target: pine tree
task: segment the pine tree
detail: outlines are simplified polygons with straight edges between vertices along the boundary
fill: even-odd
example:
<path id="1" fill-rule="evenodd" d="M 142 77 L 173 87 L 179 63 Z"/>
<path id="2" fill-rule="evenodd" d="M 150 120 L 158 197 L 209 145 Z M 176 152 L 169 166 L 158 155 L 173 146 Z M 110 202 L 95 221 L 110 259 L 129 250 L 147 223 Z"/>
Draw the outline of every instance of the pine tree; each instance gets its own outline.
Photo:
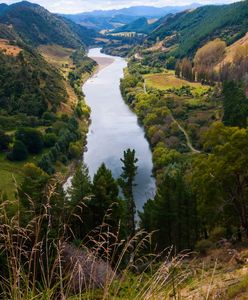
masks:
<path id="1" fill-rule="evenodd" d="M 135 165 L 138 161 L 138 160 L 135 156 L 135 150 L 128 149 L 127 151 L 124 151 L 124 158 L 120 160 L 123 164 L 122 171 L 123 169 L 123 171 L 119 180 L 120 185 L 122 189 L 122 191 L 127 203 L 127 208 L 128 218 L 127 222 L 128 234 L 133 235 L 134 235 L 135 231 L 135 221 L 136 207 L 133 192 L 133 188 L 135 185 L 135 178 L 137 174 L 137 169 L 139 168 Z"/>
<path id="2" fill-rule="evenodd" d="M 69 225 L 72 231 L 76 238 L 81 239 L 85 236 L 92 227 L 90 223 L 88 204 L 92 193 L 92 186 L 89 175 L 88 168 L 83 164 L 77 168 L 71 182 L 71 186 L 68 190 L 69 202 L 68 200 L 70 218 Z"/>
<path id="3" fill-rule="evenodd" d="M 116 226 L 118 223 L 121 217 L 118 197 L 119 193 L 118 185 L 116 181 L 113 177 L 111 170 L 106 168 L 105 164 L 102 164 L 99 168 L 93 179 L 93 186 L 92 190 L 94 195 L 92 199 L 89 204 L 90 209 L 93 216 L 92 222 L 94 227 L 101 225 L 104 219 L 112 226 Z"/>

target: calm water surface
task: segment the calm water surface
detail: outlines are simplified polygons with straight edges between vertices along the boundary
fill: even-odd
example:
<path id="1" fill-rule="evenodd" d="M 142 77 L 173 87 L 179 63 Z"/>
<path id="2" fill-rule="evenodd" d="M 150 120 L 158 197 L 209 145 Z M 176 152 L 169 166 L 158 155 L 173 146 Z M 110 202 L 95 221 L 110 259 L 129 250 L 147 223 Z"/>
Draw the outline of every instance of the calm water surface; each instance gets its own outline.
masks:
<path id="1" fill-rule="evenodd" d="M 92 178 L 100 165 L 104 162 L 108 168 L 112 171 L 115 178 L 119 177 L 121 173 L 121 163 L 120 159 L 127 148 L 135 149 L 138 160 L 138 174 L 136 178 L 135 197 L 137 209 L 141 210 L 144 204 L 149 198 L 154 196 L 155 190 L 155 182 L 152 176 L 152 155 L 147 141 L 145 137 L 143 128 L 139 126 L 136 115 L 130 110 L 123 100 L 119 88 L 120 80 L 123 76 L 123 69 L 128 65 L 124 59 L 117 57 L 113 57 L 100 53 L 100 49 L 96 48 L 90 50 L 88 55 L 91 57 L 110 57 L 114 59 L 113 63 L 102 70 L 86 82 L 83 88 L 87 104 L 91 107 L 91 123 L 87 140 L 87 151 L 84 155 L 84 160 L 89 169 Z"/>

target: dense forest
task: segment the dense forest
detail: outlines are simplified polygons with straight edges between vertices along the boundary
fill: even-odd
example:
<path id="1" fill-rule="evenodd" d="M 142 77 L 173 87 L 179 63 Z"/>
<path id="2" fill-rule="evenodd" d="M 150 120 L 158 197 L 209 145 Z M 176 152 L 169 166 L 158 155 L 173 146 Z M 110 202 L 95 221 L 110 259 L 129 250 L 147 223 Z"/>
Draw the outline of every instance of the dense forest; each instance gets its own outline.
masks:
<path id="1" fill-rule="evenodd" d="M 248 287 L 247 271 L 248 211 L 248 131 L 247 127 L 248 113 L 248 0 L 228 5 L 205 6 L 165 16 L 149 24 L 146 18 L 126 18 L 127 24 L 103 35 L 89 28 L 49 12 L 40 6 L 26 2 L 0 6 L 0 250 L 0 299 L 179 299 L 194 294 L 195 299 L 235 299 L 246 294 Z M 139 168 L 139 162 L 135 149 L 126 149 L 120 156 L 121 174 L 117 179 L 103 162 L 91 179 L 87 166 L 81 161 L 86 145 L 91 112 L 85 101 L 81 85 L 96 71 L 97 63 L 87 56 L 87 47 L 98 45 L 99 39 L 104 53 L 126 57 L 128 62 L 119 86 L 123 99 L 136 115 L 150 145 L 153 162 L 153 174 L 156 181 L 156 195 L 145 203 L 142 211 L 137 211 L 134 189 Z M 230 280 L 222 274 L 230 272 L 231 284 L 220 285 Z M 66 189 L 64 183 L 72 174 L 70 186 Z M 214 278 L 219 283 L 212 289 Z M 103 18 L 101 25 L 111 21 Z"/>

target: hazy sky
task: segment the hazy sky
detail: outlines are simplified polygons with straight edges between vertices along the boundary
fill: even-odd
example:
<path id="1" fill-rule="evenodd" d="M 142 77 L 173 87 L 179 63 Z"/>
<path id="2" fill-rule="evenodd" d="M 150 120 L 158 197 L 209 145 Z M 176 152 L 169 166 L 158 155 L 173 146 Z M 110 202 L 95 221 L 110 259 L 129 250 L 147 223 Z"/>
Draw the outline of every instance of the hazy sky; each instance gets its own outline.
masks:
<path id="1" fill-rule="evenodd" d="M 236 1 L 234 0 L 200 0 L 198 1 L 178 0 L 121 0 L 30 0 L 30 2 L 36 3 L 41 5 L 45 7 L 52 12 L 67 13 L 74 13 L 93 10 L 98 9 L 110 9 L 126 7 L 140 5 L 149 5 L 161 7 L 162 6 L 174 6 L 185 5 L 189 4 L 193 2 L 205 4 L 216 3 L 214 4 L 223 3 L 231 3 Z M 14 3 L 20 1 L 14 0 L 0 0 L 0 3 L 5 3 L 9 4 Z"/>

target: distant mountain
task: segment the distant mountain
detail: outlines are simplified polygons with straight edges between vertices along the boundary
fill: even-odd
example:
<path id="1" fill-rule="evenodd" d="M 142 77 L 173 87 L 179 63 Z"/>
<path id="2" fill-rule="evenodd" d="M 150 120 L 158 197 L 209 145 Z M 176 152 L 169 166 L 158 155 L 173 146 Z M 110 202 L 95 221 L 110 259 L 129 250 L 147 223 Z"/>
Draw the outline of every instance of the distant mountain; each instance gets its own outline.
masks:
<path id="1" fill-rule="evenodd" d="M 148 36 L 147 41 L 151 43 L 155 43 L 159 40 L 164 41 L 164 45 L 166 49 L 172 48 L 171 52 L 173 55 L 180 56 L 190 55 L 195 52 L 197 48 L 198 48 L 208 41 L 217 37 L 223 39 L 229 44 L 230 44 L 242 37 L 248 30 L 248 0 L 239 2 L 228 5 L 224 5 L 214 6 L 212 5 L 200 7 L 192 11 L 186 11 L 160 20 L 160 25 Z"/>
<path id="2" fill-rule="evenodd" d="M 91 12 L 87 12 L 80 14 L 81 16 L 86 15 L 98 16 L 113 17 L 117 15 L 123 15 L 139 17 L 143 16 L 146 17 L 160 17 L 165 15 L 169 13 L 174 13 L 189 9 L 194 9 L 202 5 L 201 4 L 195 3 L 194 3 L 189 5 L 183 6 L 167 6 L 163 7 L 145 6 L 135 6 L 127 8 L 118 9 L 110 10 L 96 10 Z"/>
<path id="3" fill-rule="evenodd" d="M 134 21 L 129 24 L 128 24 L 116 29 L 114 32 L 132 32 L 143 33 L 147 33 L 149 25 L 147 19 L 144 17 L 142 17 Z"/>
<path id="4" fill-rule="evenodd" d="M 42 7 L 41 6 L 24 1 L 7 6 L 2 4 L 0 7 L 0 23 L 10 26 L 24 41 L 35 46 L 42 44 L 56 44 L 70 48 L 77 48 L 90 43 L 90 39 L 93 34 L 85 28 L 79 28 L 82 26 L 74 24 L 75 26 L 62 18 L 51 13 Z"/>
<path id="5" fill-rule="evenodd" d="M 67 18 L 75 22 L 85 26 L 99 30 L 106 29 L 112 29 L 126 25 L 142 17 L 151 18 L 159 18 L 168 14 L 180 12 L 189 9 L 193 9 L 202 5 L 195 3 L 190 5 L 184 6 L 168 6 L 164 7 L 142 6 L 135 6 L 116 10 L 98 10 L 90 12 L 86 12 L 78 14 L 70 15 L 63 15 Z"/>
<path id="6" fill-rule="evenodd" d="M 163 24 L 165 20 L 171 16 L 173 15 L 171 14 L 169 14 L 164 17 L 157 20 L 157 21 L 150 23 L 147 18 L 143 17 L 140 18 L 126 25 L 119 27 L 113 31 L 114 33 L 129 32 L 134 32 L 138 33 L 149 34 L 150 33 L 161 25 L 162 22 Z"/>
<path id="7" fill-rule="evenodd" d="M 122 15 L 123 14 L 112 16 L 102 16 L 83 14 L 79 14 L 75 15 L 61 15 L 68 19 L 83 26 L 99 31 L 104 29 L 109 30 L 125 25 L 137 19 L 139 17 L 134 16 Z"/>
<path id="8" fill-rule="evenodd" d="M 8 8 L 8 5 L 3 3 L 4 4 L 0 4 L 0 14 L 4 12 L 4 10 Z"/>

